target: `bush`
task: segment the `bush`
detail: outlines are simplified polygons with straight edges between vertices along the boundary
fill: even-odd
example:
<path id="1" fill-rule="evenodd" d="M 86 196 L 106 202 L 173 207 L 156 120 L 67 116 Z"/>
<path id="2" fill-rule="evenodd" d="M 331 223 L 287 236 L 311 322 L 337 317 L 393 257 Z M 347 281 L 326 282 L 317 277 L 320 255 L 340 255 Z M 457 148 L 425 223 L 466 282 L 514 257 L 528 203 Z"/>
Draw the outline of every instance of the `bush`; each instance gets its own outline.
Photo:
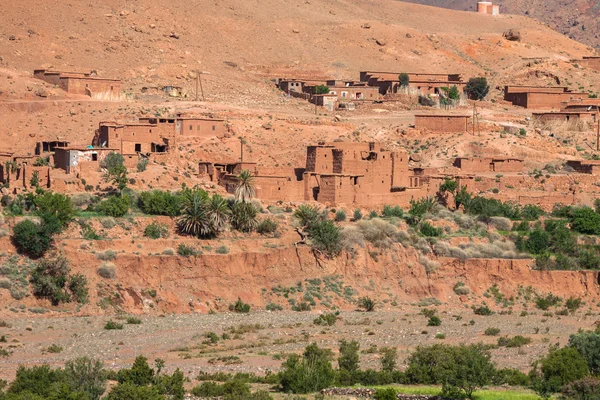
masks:
<path id="1" fill-rule="evenodd" d="M 65 195 L 49 192 L 44 192 L 43 194 L 39 195 L 34 198 L 35 213 L 41 218 L 43 225 L 53 233 L 61 232 L 73 219 L 75 212 L 71 199 Z"/>
<path id="2" fill-rule="evenodd" d="M 321 94 L 328 94 L 330 91 L 329 87 L 327 85 L 319 84 L 321 85 L 316 85 L 314 88 L 314 94 L 318 95 Z"/>
<path id="3" fill-rule="evenodd" d="M 96 206 L 96 210 L 101 214 L 117 218 L 126 215 L 130 207 L 131 202 L 129 195 L 123 195 L 121 196 L 109 196 L 107 199 Z"/>
<path id="4" fill-rule="evenodd" d="M 299 220 L 301 226 L 309 229 L 316 224 L 324 219 L 322 214 L 317 206 L 313 206 L 305 204 L 302 204 L 295 210 L 293 214 L 295 218 Z"/>
<path id="5" fill-rule="evenodd" d="M 475 315 L 489 316 L 495 313 L 486 305 L 484 304 L 482 305 L 473 309 Z"/>
<path id="6" fill-rule="evenodd" d="M 497 370 L 492 380 L 492 384 L 498 386 L 503 385 L 516 386 L 520 386 L 524 387 L 530 385 L 530 381 L 528 376 L 519 370 L 515 369 L 504 368 L 504 369 Z"/>
<path id="7" fill-rule="evenodd" d="M 521 214 L 522 218 L 532 221 L 533 220 L 538 220 L 541 216 L 545 215 L 545 213 L 543 209 L 538 206 L 529 204 L 526 204 L 522 209 Z"/>
<path id="8" fill-rule="evenodd" d="M 587 378 L 570 383 L 562 388 L 562 393 L 564 400 L 600 400 L 600 379 L 592 377 L 585 377 Z"/>
<path id="9" fill-rule="evenodd" d="M 427 326 L 440 326 L 442 322 L 438 315 L 434 315 L 430 317 L 427 323 Z"/>
<path id="10" fill-rule="evenodd" d="M 570 218 L 571 229 L 577 232 L 585 234 L 598 235 L 600 234 L 600 214 L 597 213 L 592 209 L 588 207 L 580 207 L 572 209 L 572 215 Z"/>
<path id="11" fill-rule="evenodd" d="M 177 249 L 177 253 L 182 256 L 187 257 L 194 256 L 198 255 L 198 251 L 194 247 L 183 244 L 179 244 Z"/>
<path id="12" fill-rule="evenodd" d="M 396 217 L 398 218 L 402 218 L 404 213 L 401 207 L 397 205 L 393 207 L 392 207 L 388 205 L 384 205 L 382 213 L 382 216 L 386 218 Z"/>
<path id="13" fill-rule="evenodd" d="M 251 308 L 250 304 L 244 303 L 238 296 L 238 300 L 234 304 L 230 304 L 229 306 L 229 310 L 238 313 L 249 313 Z"/>
<path id="14" fill-rule="evenodd" d="M 157 221 L 153 221 L 153 222 L 147 225 L 144 231 L 144 236 L 152 239 L 167 238 L 169 235 L 169 230 L 167 225 L 162 223 L 158 223 Z"/>
<path id="15" fill-rule="evenodd" d="M 547 232 L 537 229 L 530 233 L 527 240 L 517 241 L 517 248 L 522 251 L 526 251 L 532 254 L 541 254 L 548 251 L 549 245 L 549 236 Z"/>
<path id="16" fill-rule="evenodd" d="M 87 357 L 81 357 L 76 359 L 68 361 L 65 365 L 64 372 L 65 381 L 76 391 L 84 392 L 89 400 L 98 400 L 106 390 L 106 375 L 102 361 L 95 359 L 91 359 Z"/>
<path id="17" fill-rule="evenodd" d="M 589 369 L 592 374 L 597 375 L 600 373 L 600 332 L 594 332 L 587 331 L 572 335 L 571 334 L 569 341 L 569 347 L 575 348 L 586 360 Z"/>
<path id="18" fill-rule="evenodd" d="M 229 248 L 223 244 L 215 249 L 215 252 L 218 254 L 228 254 L 229 252 Z"/>
<path id="19" fill-rule="evenodd" d="M 58 256 L 57 258 L 40 260 L 32 272 L 30 280 L 33 287 L 33 294 L 37 297 L 48 298 L 54 306 L 64 302 L 69 302 L 74 300 L 80 303 L 85 303 L 88 297 L 87 280 L 82 274 L 69 275 L 70 269 L 67 259 L 63 256 Z"/>
<path id="20" fill-rule="evenodd" d="M 574 348 L 563 348 L 558 350 L 552 351 L 545 357 L 535 363 L 530 375 L 533 390 L 544 398 L 549 398 L 551 394 L 555 393 L 560 391 L 562 387 L 568 384 L 585 378 L 589 373 L 588 365 L 584 357 Z"/>
<path id="21" fill-rule="evenodd" d="M 146 192 L 141 193 L 138 199 L 138 206 L 144 213 L 152 215 L 164 215 L 172 217 L 180 216 L 181 212 L 183 198 L 181 194 L 158 190 Z"/>
<path id="22" fill-rule="evenodd" d="M 263 219 L 258 225 L 257 228 L 257 232 L 264 235 L 268 234 L 272 234 L 276 232 L 278 228 L 278 223 L 272 219 L 270 218 L 265 218 L 267 219 Z"/>
<path id="23" fill-rule="evenodd" d="M 315 325 L 326 326 L 334 326 L 338 318 L 339 313 L 329 312 L 330 313 L 325 313 L 320 315 L 312 321 Z"/>
<path id="24" fill-rule="evenodd" d="M 470 78 L 465 87 L 464 91 L 468 95 L 470 99 L 479 100 L 483 100 L 487 95 L 489 91 L 489 86 L 485 77 L 478 77 L 474 78 Z"/>
<path id="25" fill-rule="evenodd" d="M 146 170 L 148 163 L 148 159 L 146 158 L 141 158 L 143 159 L 139 159 L 137 163 L 137 170 L 138 172 L 142 172 Z"/>
<path id="26" fill-rule="evenodd" d="M 469 399 L 477 389 L 490 383 L 495 373 L 495 369 L 490 360 L 491 356 L 486 347 L 482 345 L 467 345 L 453 346 L 442 344 L 438 344 L 426 347 L 418 347 L 408 360 L 407 377 L 412 384 L 442 384 L 442 396 L 454 398 L 466 395 Z"/>
<path id="27" fill-rule="evenodd" d="M 510 219 L 503 217 L 492 217 L 489 219 L 489 223 L 496 229 L 502 231 L 510 231 L 512 227 L 512 223 L 511 223 Z"/>
<path id="28" fill-rule="evenodd" d="M 353 213 L 353 219 L 354 221 L 358 221 L 361 220 L 363 216 L 361 210 L 359 209 L 355 209 Z"/>
<path id="29" fill-rule="evenodd" d="M 370 298 L 366 296 L 358 299 L 358 303 L 357 303 L 359 308 L 362 309 L 367 312 L 373 312 L 375 309 L 376 304 L 375 301 Z"/>
<path id="30" fill-rule="evenodd" d="M 233 205 L 231 209 L 231 224 L 233 228 L 239 231 L 244 232 L 252 232 L 257 228 L 258 224 L 257 216 L 259 211 L 257 207 L 253 203 L 248 203 L 238 202 Z"/>
<path id="31" fill-rule="evenodd" d="M 531 343 L 531 339 L 520 335 L 517 335 L 512 338 L 504 337 L 502 337 L 498 338 L 497 344 L 501 347 L 514 348 L 519 348 L 523 346 Z"/>
<path id="32" fill-rule="evenodd" d="M 332 385 L 335 378 L 335 372 L 332 367 L 330 360 L 331 356 L 331 351 L 327 349 L 321 349 L 314 343 L 306 347 L 302 357 L 296 354 L 291 354 L 288 358 L 282 365 L 282 369 L 280 373 L 280 383 L 282 390 L 287 393 L 297 393 L 301 394 L 317 392 Z"/>
<path id="33" fill-rule="evenodd" d="M 428 237 L 436 237 L 441 236 L 442 232 L 442 229 L 434 227 L 429 222 L 425 222 L 421 224 L 420 229 L 420 233 Z"/>
<path id="34" fill-rule="evenodd" d="M 103 252 L 100 252 L 96 253 L 96 258 L 103 261 L 110 261 L 116 259 L 117 253 L 116 251 L 109 249 L 108 249 Z"/>
<path id="35" fill-rule="evenodd" d="M 266 308 L 267 311 L 282 311 L 283 309 L 284 308 L 280 305 L 275 303 L 268 303 L 265 308 Z"/>
<path id="36" fill-rule="evenodd" d="M 100 163 L 101 168 L 104 168 L 108 170 L 114 170 L 116 167 L 125 165 L 124 164 L 124 158 L 121 154 L 113 152 L 110 152 Z"/>
<path id="37" fill-rule="evenodd" d="M 547 295 L 540 297 L 541 296 L 536 297 L 535 302 L 537 308 L 545 311 L 549 309 L 550 307 L 554 307 L 558 306 L 562 303 L 562 299 L 560 297 L 556 296 L 551 293 L 548 293 Z"/>
<path id="38" fill-rule="evenodd" d="M 453 290 L 455 293 L 456 294 L 460 296 L 463 295 L 468 295 L 470 292 L 470 290 L 461 280 L 454 285 Z"/>
<path id="39" fill-rule="evenodd" d="M 401 87 L 408 87 L 410 83 L 410 78 L 408 74 L 406 73 L 400 73 L 398 79 L 399 79 L 399 83 Z"/>
<path id="40" fill-rule="evenodd" d="M 374 399 L 379 400 L 395 400 L 397 395 L 396 389 L 392 388 L 384 388 L 382 389 L 376 389 L 374 396 Z"/>
<path id="41" fill-rule="evenodd" d="M 126 322 L 128 323 L 126 324 L 130 324 L 137 325 L 142 324 L 142 320 L 140 318 L 134 317 L 127 317 Z"/>
<path id="42" fill-rule="evenodd" d="M 25 220 L 16 224 L 13 229 L 12 241 L 19 252 L 35 259 L 43 256 L 49 249 L 52 243 L 52 239 L 51 234 L 46 231 L 43 225 L 39 225 L 30 220 Z"/>
<path id="43" fill-rule="evenodd" d="M 341 243 L 341 235 L 340 230 L 333 222 L 325 220 L 325 221 L 318 222 L 310 227 L 309 232 L 312 247 L 330 257 L 339 254 L 342 248 Z"/>
<path id="44" fill-rule="evenodd" d="M 580 298 L 575 298 L 571 296 L 566 300 L 565 305 L 568 310 L 572 313 L 573 313 L 582 306 L 582 299 Z"/>
<path id="45" fill-rule="evenodd" d="M 114 264 L 108 262 L 104 262 L 98 269 L 97 272 L 100 277 L 107 279 L 114 279 L 116 276 L 116 272 Z"/>
<path id="46" fill-rule="evenodd" d="M 500 333 L 500 329 L 498 328 L 492 327 L 488 327 L 484 332 L 485 335 L 488 336 L 496 336 Z"/>
<path id="47" fill-rule="evenodd" d="M 345 340 L 341 340 L 339 350 L 338 365 L 340 370 L 344 370 L 353 373 L 359 370 L 359 354 L 360 344 L 354 340 L 349 342 Z"/>
<path id="48" fill-rule="evenodd" d="M 335 221 L 338 222 L 342 222 L 346 220 L 346 212 L 343 210 L 338 210 L 336 213 L 335 217 Z"/>
<path id="49" fill-rule="evenodd" d="M 123 324 L 119 323 L 116 322 L 111 319 L 105 324 L 104 329 L 107 330 L 122 330 L 123 328 Z"/>

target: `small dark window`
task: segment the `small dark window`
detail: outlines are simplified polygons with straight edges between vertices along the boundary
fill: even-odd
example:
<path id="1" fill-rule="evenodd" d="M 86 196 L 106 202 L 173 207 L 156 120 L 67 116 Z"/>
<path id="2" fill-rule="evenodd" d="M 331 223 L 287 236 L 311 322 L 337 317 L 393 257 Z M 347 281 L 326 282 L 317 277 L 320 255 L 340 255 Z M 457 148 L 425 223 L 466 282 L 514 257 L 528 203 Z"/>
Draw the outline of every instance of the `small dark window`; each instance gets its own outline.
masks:
<path id="1" fill-rule="evenodd" d="M 135 151 L 137 152 L 141 152 L 141 144 L 137 143 L 135 145 Z"/>
<path id="2" fill-rule="evenodd" d="M 198 130 L 200 130 L 200 126 L 198 124 L 197 129 Z"/>
<path id="3" fill-rule="evenodd" d="M 92 161 L 98 161 L 98 155 L 97 153 L 93 153 L 92 156 Z"/>
<path id="4" fill-rule="evenodd" d="M 189 130 L 192 130 L 193 129 L 192 125 L 189 125 Z"/>
<path id="5" fill-rule="evenodd" d="M 114 89 L 112 85 L 110 89 L 112 91 Z"/>
<path id="6" fill-rule="evenodd" d="M 212 127 L 213 132 L 214 131 L 216 130 L 216 126 L 214 124 Z"/>
<path id="7" fill-rule="evenodd" d="M 86 85 L 86 88 L 90 86 L 86 83 L 85 87 Z"/>

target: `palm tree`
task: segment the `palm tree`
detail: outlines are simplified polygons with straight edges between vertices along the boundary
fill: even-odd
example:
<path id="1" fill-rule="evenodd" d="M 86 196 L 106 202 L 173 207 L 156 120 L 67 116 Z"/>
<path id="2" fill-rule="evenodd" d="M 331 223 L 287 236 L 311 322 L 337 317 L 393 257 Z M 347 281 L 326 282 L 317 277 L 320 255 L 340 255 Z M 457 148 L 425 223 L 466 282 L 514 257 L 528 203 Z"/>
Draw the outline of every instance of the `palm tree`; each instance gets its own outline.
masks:
<path id="1" fill-rule="evenodd" d="M 236 201 L 240 201 L 244 203 L 253 198 L 256 194 L 255 183 L 255 179 L 249 170 L 242 170 L 237 177 L 238 185 L 235 190 L 235 195 Z"/>
<path id="2" fill-rule="evenodd" d="M 199 190 L 193 190 L 185 193 L 182 203 L 182 214 L 179 218 L 177 223 L 180 230 L 184 233 L 200 237 L 201 236 L 208 236 L 214 233 L 214 230 L 211 221 L 210 209 L 208 205 L 210 199 L 206 191 Z"/>
<path id="3" fill-rule="evenodd" d="M 224 230 L 227 225 L 231 212 L 228 205 L 227 201 L 221 196 L 217 194 L 214 194 L 207 204 L 209 215 L 209 219 L 213 230 L 216 234 Z"/>

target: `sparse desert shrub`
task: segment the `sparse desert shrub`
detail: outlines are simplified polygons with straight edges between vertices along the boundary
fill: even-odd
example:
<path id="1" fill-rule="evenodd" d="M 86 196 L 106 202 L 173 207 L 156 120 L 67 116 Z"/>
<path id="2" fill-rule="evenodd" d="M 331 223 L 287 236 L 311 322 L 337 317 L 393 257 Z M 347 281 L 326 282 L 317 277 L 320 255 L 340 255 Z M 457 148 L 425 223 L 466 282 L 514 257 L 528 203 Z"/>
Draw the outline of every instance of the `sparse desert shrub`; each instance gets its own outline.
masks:
<path id="1" fill-rule="evenodd" d="M 278 223 L 274 220 L 270 218 L 265 218 L 267 219 L 263 219 L 258 225 L 257 228 L 257 232 L 264 235 L 268 234 L 272 234 L 276 232 L 278 228 Z"/>
<path id="2" fill-rule="evenodd" d="M 485 304 L 482 305 L 478 307 L 475 307 L 473 308 L 474 314 L 484 316 L 488 316 L 494 314 L 494 312 Z"/>
<path id="3" fill-rule="evenodd" d="M 100 219 L 100 222 L 104 229 L 110 229 L 114 228 L 117 224 L 117 223 L 114 218 L 110 217 L 106 217 L 108 218 L 104 218 Z"/>
<path id="4" fill-rule="evenodd" d="M 357 226 L 353 225 L 349 225 L 344 227 L 341 231 L 341 242 L 342 248 L 348 252 L 353 252 L 357 246 L 360 247 L 364 247 L 364 237 L 362 233 Z"/>
<path id="5" fill-rule="evenodd" d="M 372 218 L 374 219 L 358 221 L 357 226 L 365 239 L 376 247 L 381 248 L 386 248 L 392 245 L 398 232 L 397 228 L 387 221 L 379 218 Z"/>
<path id="6" fill-rule="evenodd" d="M 105 324 L 104 329 L 107 330 L 122 330 L 123 328 L 123 324 L 119 323 L 116 322 L 111 319 Z"/>
<path id="7" fill-rule="evenodd" d="M 33 293 L 36 297 L 47 298 L 55 305 L 74 300 L 80 303 L 85 303 L 88 298 L 87 280 L 82 274 L 69 275 L 70 267 L 67 259 L 62 255 L 55 258 L 49 258 L 40 260 L 31 274 L 30 281 L 33 287 Z"/>
<path id="8" fill-rule="evenodd" d="M 500 333 L 500 329 L 498 328 L 492 327 L 488 327 L 484 332 L 485 335 L 488 336 L 496 336 Z"/>
<path id="9" fill-rule="evenodd" d="M 587 377 L 585 378 L 568 384 L 562 388 L 562 395 L 565 400 L 600 400 L 600 379 L 591 377 Z"/>
<path id="10" fill-rule="evenodd" d="M 238 300 L 233 304 L 229 304 L 229 310 L 233 312 L 240 313 L 249 313 L 251 308 L 250 304 L 244 303 L 238 296 Z"/>
<path id="11" fill-rule="evenodd" d="M 148 163 L 148 159 L 146 158 L 142 158 L 138 160 L 137 165 L 137 170 L 138 172 L 142 172 L 146 170 Z"/>
<path id="12" fill-rule="evenodd" d="M 274 303 L 268 303 L 265 308 L 269 311 L 279 311 L 283 310 L 283 307 L 281 305 Z"/>
<path id="13" fill-rule="evenodd" d="M 175 254 L 175 251 L 173 249 L 169 248 L 165 249 L 164 249 L 161 254 L 163 255 L 167 255 L 171 256 Z"/>
<path id="14" fill-rule="evenodd" d="M 363 216 L 361 210 L 359 209 L 355 209 L 353 213 L 353 219 L 354 221 L 358 221 L 361 220 Z"/>
<path id="15" fill-rule="evenodd" d="M 572 313 L 573 313 L 582 306 L 582 299 L 580 298 L 575 298 L 571 296 L 566 300 L 565 305 L 568 310 Z"/>
<path id="16" fill-rule="evenodd" d="M 506 337 L 500 337 L 497 342 L 498 346 L 512 348 L 519 348 L 523 346 L 531 343 L 531 339 L 527 337 L 524 337 L 520 335 L 515 336 L 511 338 Z"/>
<path id="17" fill-rule="evenodd" d="M 109 249 L 102 252 L 100 252 L 96 253 L 96 257 L 100 260 L 105 261 L 111 261 L 115 259 L 116 259 L 117 253 L 116 251 Z"/>
<path id="18" fill-rule="evenodd" d="M 468 95 L 470 99 L 479 100 L 483 100 L 487 95 L 489 91 L 489 86 L 485 77 L 476 77 L 474 78 L 470 78 L 465 87 L 464 91 Z"/>
<path id="19" fill-rule="evenodd" d="M 197 251 L 194 247 L 183 244 L 179 244 L 177 249 L 177 253 L 182 256 L 186 257 L 195 256 L 198 254 L 198 249 Z"/>
<path id="20" fill-rule="evenodd" d="M 381 367 L 382 371 L 388 372 L 392 372 L 396 368 L 397 360 L 397 347 L 384 347 L 380 349 L 381 358 L 380 359 Z"/>
<path id="21" fill-rule="evenodd" d="M 138 325 L 142 323 L 141 319 L 139 318 L 130 316 L 129 318 L 128 316 L 126 320 L 127 324 L 131 324 Z"/>
<path id="22" fill-rule="evenodd" d="M 320 315 L 312 321 L 315 325 L 326 326 L 334 326 L 338 318 L 339 313 L 337 312 L 329 312 Z"/>
<path id="23" fill-rule="evenodd" d="M 389 218 L 394 217 L 401 218 L 404 216 L 404 212 L 402 208 L 401 207 L 397 205 L 393 207 L 388 205 L 384 205 L 382 212 L 382 216 L 385 218 Z"/>
<path id="24" fill-rule="evenodd" d="M 228 254 L 229 252 L 229 248 L 223 244 L 215 249 L 215 252 L 218 254 Z"/>
<path id="25" fill-rule="evenodd" d="M 437 228 L 432 225 L 428 222 L 422 222 L 420 228 L 419 227 L 419 232 L 425 236 L 430 237 L 436 237 L 441 236 L 442 232 L 441 228 Z"/>
<path id="26" fill-rule="evenodd" d="M 292 310 L 298 312 L 302 312 L 311 311 L 312 308 L 310 304 L 306 301 L 302 301 L 302 302 L 297 303 L 292 306 Z"/>
<path id="27" fill-rule="evenodd" d="M 345 211 L 343 210 L 338 210 L 336 211 L 335 220 L 337 222 L 341 222 L 345 221 L 347 216 Z"/>
<path id="28" fill-rule="evenodd" d="M 558 306 L 562 303 L 562 299 L 560 297 L 556 296 L 551 293 L 549 293 L 544 296 L 540 296 L 536 297 L 535 302 L 537 308 L 545 311 L 549 309 L 550 307 L 554 307 Z"/>
<path id="29" fill-rule="evenodd" d="M 461 280 L 454 285 L 453 289 L 455 293 L 456 294 L 460 296 L 461 295 L 468 295 L 470 292 L 470 290 Z"/>
<path id="30" fill-rule="evenodd" d="M 306 347 L 302 356 L 292 353 L 282 365 L 282 369 L 280 373 L 280 384 L 283 391 L 289 393 L 300 393 L 300 394 L 317 392 L 332 385 L 335 378 L 335 372 L 331 364 L 331 350 L 320 348 L 314 343 Z"/>
<path id="31" fill-rule="evenodd" d="M 115 264 L 108 262 L 104 262 L 98 269 L 97 272 L 100 277 L 107 279 L 114 279 L 116 276 Z"/>
<path id="32" fill-rule="evenodd" d="M 365 296 L 358 299 L 358 303 L 357 304 L 360 309 L 362 309 L 367 312 L 371 312 L 375 310 L 376 304 L 376 302 L 369 297 Z"/>
<path id="33" fill-rule="evenodd" d="M 157 221 L 153 221 L 152 223 L 148 224 L 144 230 L 144 236 L 152 239 L 167 238 L 169 235 L 169 230 L 167 225 L 162 223 L 158 223 Z"/>
<path id="34" fill-rule="evenodd" d="M 430 317 L 427 323 L 427 326 L 440 326 L 442 322 L 438 315 L 434 315 Z"/>
<path id="35" fill-rule="evenodd" d="M 512 227 L 512 223 L 510 219 L 503 217 L 490 217 L 489 222 L 495 229 L 503 231 L 510 231 Z"/>
<path id="36" fill-rule="evenodd" d="M 419 263 L 424 267 L 427 274 L 429 274 L 435 272 L 440 267 L 440 263 L 434 260 L 432 260 L 427 257 L 423 255 L 419 255 Z"/>
<path id="37" fill-rule="evenodd" d="M 331 221 L 324 221 L 318 222 L 309 228 L 309 234 L 311 241 L 311 246 L 315 249 L 320 251 L 331 257 L 337 255 L 342 250 L 340 229 Z"/>

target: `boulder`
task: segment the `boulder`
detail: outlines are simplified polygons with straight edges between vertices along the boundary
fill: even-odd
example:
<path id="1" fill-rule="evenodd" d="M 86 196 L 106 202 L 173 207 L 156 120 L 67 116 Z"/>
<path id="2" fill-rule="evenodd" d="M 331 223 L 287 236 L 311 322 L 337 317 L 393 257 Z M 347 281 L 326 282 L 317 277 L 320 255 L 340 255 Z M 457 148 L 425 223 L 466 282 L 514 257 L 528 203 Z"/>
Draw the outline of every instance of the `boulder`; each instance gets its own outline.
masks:
<path id="1" fill-rule="evenodd" d="M 385 39 L 380 38 L 376 38 L 375 41 L 379 46 L 386 46 L 387 42 Z"/>
<path id="2" fill-rule="evenodd" d="M 511 28 L 503 33 L 503 37 L 507 40 L 512 41 L 520 41 L 521 37 L 521 34 L 519 30 L 517 29 Z"/>

